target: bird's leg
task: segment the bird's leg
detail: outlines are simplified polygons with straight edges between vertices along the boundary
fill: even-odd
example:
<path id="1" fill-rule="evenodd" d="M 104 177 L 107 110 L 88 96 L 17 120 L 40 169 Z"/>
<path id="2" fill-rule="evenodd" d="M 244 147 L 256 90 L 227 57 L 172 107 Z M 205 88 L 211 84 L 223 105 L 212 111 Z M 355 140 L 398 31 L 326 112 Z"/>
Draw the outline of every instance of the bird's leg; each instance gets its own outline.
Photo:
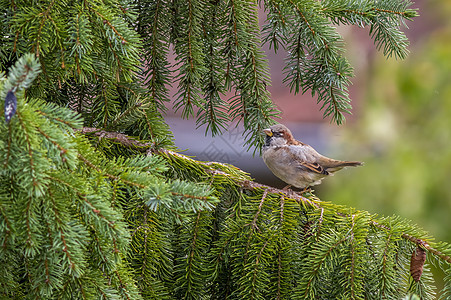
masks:
<path id="1" fill-rule="evenodd" d="M 311 187 L 309 186 L 305 187 L 301 192 L 301 195 L 304 195 L 306 193 L 311 193 L 312 191 Z"/>
<path id="2" fill-rule="evenodd" d="M 283 191 L 289 196 L 293 194 L 296 194 L 296 192 L 294 192 L 291 188 L 292 185 L 287 185 L 281 190 Z"/>
<path id="3" fill-rule="evenodd" d="M 288 189 L 289 191 L 292 185 L 287 185 L 281 190 L 287 191 Z"/>

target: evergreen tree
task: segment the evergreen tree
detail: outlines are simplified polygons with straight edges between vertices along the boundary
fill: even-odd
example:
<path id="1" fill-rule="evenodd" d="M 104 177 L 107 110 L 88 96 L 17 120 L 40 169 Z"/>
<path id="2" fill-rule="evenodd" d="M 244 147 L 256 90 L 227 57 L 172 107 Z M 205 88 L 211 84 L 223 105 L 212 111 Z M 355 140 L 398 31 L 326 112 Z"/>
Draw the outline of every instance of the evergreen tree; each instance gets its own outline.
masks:
<path id="1" fill-rule="evenodd" d="M 441 266 L 447 275 L 443 298 L 451 296 L 451 246 L 436 241 L 416 226 L 397 217 L 383 218 L 366 212 L 321 201 L 311 193 L 302 194 L 280 190 L 254 182 L 246 173 L 233 166 L 216 162 L 200 162 L 178 153 L 163 116 L 168 100 L 168 85 L 179 84 L 175 106 L 186 117 L 193 117 L 215 135 L 222 132 L 230 122 L 243 122 L 249 147 L 258 151 L 261 145 L 260 131 L 273 122 L 278 113 L 266 88 L 270 80 L 261 45 L 256 2 L 243 0 L 223 1 L 132 1 L 122 0 L 100 1 L 0 1 L 2 19 L 0 51 L 1 68 L 0 97 L 4 103 L 0 111 L 0 292 L 3 298 L 78 299 L 336 299 L 416 299 L 433 299 L 435 291 L 429 268 L 430 263 Z M 287 48 L 286 82 L 295 93 L 311 91 L 323 105 L 325 115 L 340 124 L 351 107 L 346 89 L 353 70 L 343 55 L 343 42 L 333 25 L 344 24 L 370 27 L 370 35 L 387 56 L 406 57 L 407 40 L 398 27 L 417 14 L 406 0 L 331 0 L 327 1 L 299 0 L 288 1 L 268 0 L 260 3 L 266 8 L 268 21 L 263 31 L 263 40 L 275 49 Z M 177 61 L 172 66 L 167 57 L 172 46 Z M 235 95 L 228 100 L 225 95 L 232 90 Z"/>

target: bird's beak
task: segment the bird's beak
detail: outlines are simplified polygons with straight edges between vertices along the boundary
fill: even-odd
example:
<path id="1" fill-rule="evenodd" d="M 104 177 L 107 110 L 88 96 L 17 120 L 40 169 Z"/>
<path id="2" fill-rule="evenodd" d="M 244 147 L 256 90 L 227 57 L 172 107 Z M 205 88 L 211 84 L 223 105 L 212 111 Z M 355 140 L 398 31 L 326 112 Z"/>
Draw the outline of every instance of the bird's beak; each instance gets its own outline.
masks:
<path id="1" fill-rule="evenodd" d="M 263 131 L 267 136 L 271 137 L 273 134 L 271 130 L 272 129 L 264 129 Z"/>

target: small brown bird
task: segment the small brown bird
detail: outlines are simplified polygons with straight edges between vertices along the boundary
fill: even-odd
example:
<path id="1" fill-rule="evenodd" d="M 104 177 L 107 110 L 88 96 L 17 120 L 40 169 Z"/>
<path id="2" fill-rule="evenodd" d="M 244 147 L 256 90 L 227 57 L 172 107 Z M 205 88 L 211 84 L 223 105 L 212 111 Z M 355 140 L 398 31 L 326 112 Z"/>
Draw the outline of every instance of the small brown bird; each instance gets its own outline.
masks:
<path id="1" fill-rule="evenodd" d="M 320 184 L 323 178 L 330 175 L 346 166 L 359 166 L 363 163 L 356 161 L 343 161 L 331 159 L 320 154 L 310 146 L 299 141 L 295 140 L 290 130 L 285 126 L 281 124 L 277 124 L 263 130 L 266 135 L 265 145 L 263 147 L 262 157 L 265 163 L 275 176 L 292 186 L 303 189 L 311 186 Z"/>

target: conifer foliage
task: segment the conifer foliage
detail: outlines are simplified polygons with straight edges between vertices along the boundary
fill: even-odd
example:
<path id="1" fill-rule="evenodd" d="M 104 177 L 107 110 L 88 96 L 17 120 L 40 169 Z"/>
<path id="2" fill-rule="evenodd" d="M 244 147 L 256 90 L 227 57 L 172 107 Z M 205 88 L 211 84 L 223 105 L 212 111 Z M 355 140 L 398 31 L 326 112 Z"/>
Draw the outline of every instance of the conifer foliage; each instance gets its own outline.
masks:
<path id="1" fill-rule="evenodd" d="M 287 49 L 286 82 L 295 93 L 311 91 L 323 105 L 325 114 L 340 124 L 350 107 L 346 88 L 353 70 L 343 56 L 343 41 L 333 26 L 339 23 L 370 27 L 370 35 L 384 54 L 404 58 L 408 41 L 398 27 L 417 14 L 406 0 L 363 1 L 345 0 L 314 1 L 308 0 L 261 1 L 268 15 L 261 40 L 256 2 L 247 0 L 215 1 L 112 0 L 48 1 L 1 1 L 0 86 L 0 238 L 0 296 L 7 299 L 402 299 L 433 299 L 438 292 L 445 300 L 451 293 L 450 263 L 451 246 L 437 241 L 416 226 L 395 216 L 386 218 L 322 201 L 310 193 L 300 194 L 259 184 L 234 166 L 216 162 L 201 162 L 178 153 L 163 115 L 169 101 L 168 85 L 178 85 L 178 91 L 174 105 L 186 117 L 192 117 L 214 134 L 223 132 L 233 120 L 244 123 L 249 146 L 258 151 L 261 141 L 259 130 L 274 122 L 277 113 L 266 87 L 270 82 L 268 68 L 260 46 L 262 41 L 270 43 L 276 52 L 280 47 Z M 445 270 L 445 288 L 436 292 L 430 270 L 432 264 Z M 175 64 L 169 58 L 170 48 L 175 54 Z"/>

